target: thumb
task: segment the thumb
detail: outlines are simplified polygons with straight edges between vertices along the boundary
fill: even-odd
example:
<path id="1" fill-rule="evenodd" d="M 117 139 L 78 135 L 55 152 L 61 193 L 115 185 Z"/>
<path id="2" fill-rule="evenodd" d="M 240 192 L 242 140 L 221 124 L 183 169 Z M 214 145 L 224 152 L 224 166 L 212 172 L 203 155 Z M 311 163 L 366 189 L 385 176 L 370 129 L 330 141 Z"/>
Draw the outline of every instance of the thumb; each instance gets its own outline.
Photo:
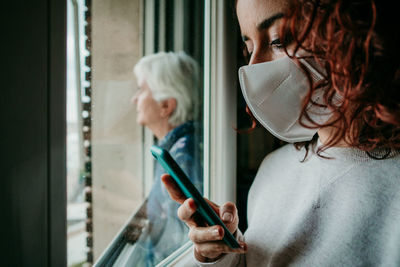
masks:
<path id="1" fill-rule="evenodd" d="M 237 230 L 239 221 L 238 214 L 236 206 L 233 202 L 228 202 L 226 203 L 220 207 L 220 211 L 219 215 L 222 220 L 231 233 L 233 233 Z"/>

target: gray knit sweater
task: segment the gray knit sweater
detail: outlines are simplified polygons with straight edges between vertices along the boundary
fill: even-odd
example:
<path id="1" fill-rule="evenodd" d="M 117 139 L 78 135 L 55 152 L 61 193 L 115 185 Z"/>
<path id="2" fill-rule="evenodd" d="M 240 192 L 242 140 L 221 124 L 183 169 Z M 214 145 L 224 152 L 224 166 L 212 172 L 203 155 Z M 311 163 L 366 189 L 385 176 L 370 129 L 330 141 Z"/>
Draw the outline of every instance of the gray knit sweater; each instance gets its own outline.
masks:
<path id="1" fill-rule="evenodd" d="M 257 175 L 249 193 L 248 206 L 248 228 L 243 237 L 248 245 L 248 251 L 245 255 L 231 254 L 226 255 L 217 262 L 207 264 L 196 262 L 200 266 L 291 266 L 400 266 L 400 154 L 393 151 L 386 160 L 372 160 L 365 152 L 352 148 L 330 148 L 323 155 L 332 157 L 335 159 L 324 159 L 312 153 L 303 164 L 304 150 L 298 151 L 291 145 L 286 145 L 266 157 L 260 167 Z"/>

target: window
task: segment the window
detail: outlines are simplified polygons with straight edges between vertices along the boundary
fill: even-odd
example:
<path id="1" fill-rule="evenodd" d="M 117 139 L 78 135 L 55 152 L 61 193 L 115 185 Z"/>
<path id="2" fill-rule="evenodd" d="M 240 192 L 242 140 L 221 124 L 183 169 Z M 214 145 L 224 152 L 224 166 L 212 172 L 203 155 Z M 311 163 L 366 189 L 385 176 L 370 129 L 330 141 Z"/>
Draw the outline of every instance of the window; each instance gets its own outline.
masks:
<path id="1" fill-rule="evenodd" d="M 87 236 L 83 250 L 87 255 L 85 261 L 94 262 L 96 266 L 124 266 L 133 262 L 137 243 L 150 222 L 146 212 L 150 192 L 154 184 L 154 160 L 148 152 L 151 145 L 158 142 L 150 129 L 136 125 L 136 109 L 129 101 L 137 85 L 132 72 L 133 67 L 143 56 L 153 54 L 159 51 L 184 51 L 198 61 L 202 71 L 203 104 L 200 111 L 203 116 L 200 135 L 203 139 L 203 194 L 217 203 L 236 200 L 236 176 L 246 171 L 245 163 L 237 159 L 237 145 L 246 147 L 246 139 L 238 139 L 234 128 L 241 125 L 241 120 L 237 118 L 237 112 L 243 112 L 238 92 L 237 70 L 241 56 L 239 44 L 239 29 L 232 13 L 232 1 L 226 0 L 216 1 L 162 0 L 130 1 L 110 1 L 79 3 L 82 7 L 79 12 L 80 41 L 79 51 L 81 63 L 76 73 L 81 75 L 80 96 L 81 106 L 86 112 L 77 112 L 79 133 L 82 137 L 79 146 L 83 149 L 80 167 L 81 178 L 75 176 L 68 179 L 80 179 L 87 195 L 83 199 L 85 227 L 82 236 Z M 158 266 L 183 266 L 188 259 L 189 241 L 163 259 L 157 259 Z M 238 187 L 248 187 L 247 181 L 238 179 Z M 246 200 L 238 198 L 239 209 L 244 209 Z M 241 170 L 237 170 L 237 163 Z"/>
<path id="2" fill-rule="evenodd" d="M 204 157 L 204 195 L 218 203 L 235 199 L 236 163 L 236 133 L 232 128 L 236 123 L 236 68 L 237 48 L 232 36 L 237 36 L 233 21 L 231 1 L 191 0 L 160 1 L 154 0 L 111 1 L 70 0 L 66 1 L 37 1 L 32 5 L 23 4 L 24 16 L 17 16 L 22 6 L 14 1 L 8 11 L 15 12 L 14 21 L 6 30 L 10 45 L 6 57 L 6 65 L 19 67 L 10 69 L 10 82 L 4 88 L 6 99 L 4 103 L 7 129 L 4 141 L 6 149 L 4 164 L 5 197 L 8 201 L 4 221 L 8 243 L 5 262 L 13 266 L 23 264 L 61 266 L 65 265 L 65 179 L 65 101 L 64 96 L 65 76 L 65 9 L 68 4 L 68 99 L 67 103 L 68 123 L 68 266 L 80 266 L 107 258 L 116 260 L 118 239 L 134 217 L 140 218 L 140 211 L 153 182 L 153 159 L 145 152 L 154 141 L 152 133 L 141 127 L 134 127 L 135 109 L 127 102 L 133 92 L 127 84 L 136 85 L 131 70 L 134 64 L 141 56 L 163 50 L 184 50 L 196 58 L 203 67 L 204 103 L 203 107 Z M 190 244 L 185 244 L 158 265 L 183 266 Z M 116 194 L 112 194 L 121 184 L 112 181 L 126 181 L 124 188 Z M 183 17 L 191 17 L 200 27 L 186 23 Z M 20 34 L 27 24 L 33 34 Z M 189 28 L 193 38 L 178 33 L 187 32 Z M 170 16 L 172 11 L 176 14 L 187 14 L 179 17 Z M 114 44 L 120 49 L 107 51 Z M 187 8 L 186 4 L 195 2 L 196 6 Z M 124 58 L 131 52 L 131 58 Z"/>
<path id="3" fill-rule="evenodd" d="M 163 51 L 184 51 L 198 62 L 200 69 L 200 77 L 203 77 L 204 43 L 203 39 L 204 19 L 204 1 L 143 1 L 139 0 L 127 1 L 96 1 L 68 0 L 68 66 L 67 101 L 68 133 L 67 137 L 68 231 L 68 266 L 75 266 L 96 262 L 100 267 L 104 263 L 116 265 L 136 259 L 138 244 L 152 222 L 147 213 L 147 207 L 151 201 L 151 193 L 156 182 L 157 169 L 149 152 L 150 145 L 160 143 L 148 127 L 143 127 L 136 122 L 137 116 L 136 106 L 130 102 L 138 84 L 132 71 L 134 65 L 144 56 Z M 201 116 L 196 119 L 198 126 L 194 127 L 195 143 L 202 144 L 203 128 Z M 172 240 L 179 238 L 172 235 L 171 243 L 176 241 L 176 250 L 187 242 L 187 234 L 184 240 Z M 156 264 L 163 260 L 165 254 L 152 261 Z M 202 97 L 203 79 L 199 79 L 199 86 Z M 202 105 L 197 112 L 202 115 Z"/>

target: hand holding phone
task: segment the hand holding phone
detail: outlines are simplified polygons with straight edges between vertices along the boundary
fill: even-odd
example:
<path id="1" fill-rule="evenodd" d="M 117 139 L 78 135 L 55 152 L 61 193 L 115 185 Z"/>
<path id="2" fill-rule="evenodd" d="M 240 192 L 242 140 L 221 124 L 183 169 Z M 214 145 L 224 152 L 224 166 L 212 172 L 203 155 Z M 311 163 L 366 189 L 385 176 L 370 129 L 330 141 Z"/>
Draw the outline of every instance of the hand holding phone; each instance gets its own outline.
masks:
<path id="1" fill-rule="evenodd" d="M 232 249 L 237 249 L 241 247 L 237 241 L 213 209 L 204 199 L 183 171 L 176 162 L 170 155 L 166 150 L 156 146 L 151 146 L 151 152 L 154 156 L 171 176 L 175 182 L 186 198 L 190 198 L 194 200 L 197 208 L 197 211 L 205 222 L 210 226 L 219 225 L 224 229 L 224 235 L 222 240 Z"/>

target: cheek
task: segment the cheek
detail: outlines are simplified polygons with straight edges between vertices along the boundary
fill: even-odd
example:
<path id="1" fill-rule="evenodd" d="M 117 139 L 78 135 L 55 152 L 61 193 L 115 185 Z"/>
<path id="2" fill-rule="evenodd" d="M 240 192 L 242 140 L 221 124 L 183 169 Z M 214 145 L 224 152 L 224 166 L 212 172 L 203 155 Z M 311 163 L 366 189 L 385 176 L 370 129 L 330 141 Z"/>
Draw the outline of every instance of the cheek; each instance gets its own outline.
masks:
<path id="1" fill-rule="evenodd" d="M 150 113 L 151 113 L 152 118 L 153 117 L 158 117 L 160 113 L 160 107 L 157 102 L 153 100 L 154 101 L 149 102 L 146 107 L 146 110 Z"/>
<path id="2" fill-rule="evenodd" d="M 149 99 L 145 96 L 140 96 L 138 99 L 137 105 L 139 110 L 142 111 L 146 110 L 146 108 L 149 104 Z"/>
<path id="3" fill-rule="evenodd" d="M 159 116 L 160 112 L 160 108 L 158 104 L 154 99 L 146 97 L 147 98 L 143 98 L 142 101 L 138 102 L 138 110 L 140 111 L 141 115 L 146 117 L 148 118 L 152 118 L 152 120 L 153 120 Z"/>
<path id="4" fill-rule="evenodd" d="M 272 50 L 272 54 L 271 52 L 273 59 L 271 60 L 275 60 L 283 57 L 286 56 L 286 52 L 285 54 L 284 50 Z"/>

